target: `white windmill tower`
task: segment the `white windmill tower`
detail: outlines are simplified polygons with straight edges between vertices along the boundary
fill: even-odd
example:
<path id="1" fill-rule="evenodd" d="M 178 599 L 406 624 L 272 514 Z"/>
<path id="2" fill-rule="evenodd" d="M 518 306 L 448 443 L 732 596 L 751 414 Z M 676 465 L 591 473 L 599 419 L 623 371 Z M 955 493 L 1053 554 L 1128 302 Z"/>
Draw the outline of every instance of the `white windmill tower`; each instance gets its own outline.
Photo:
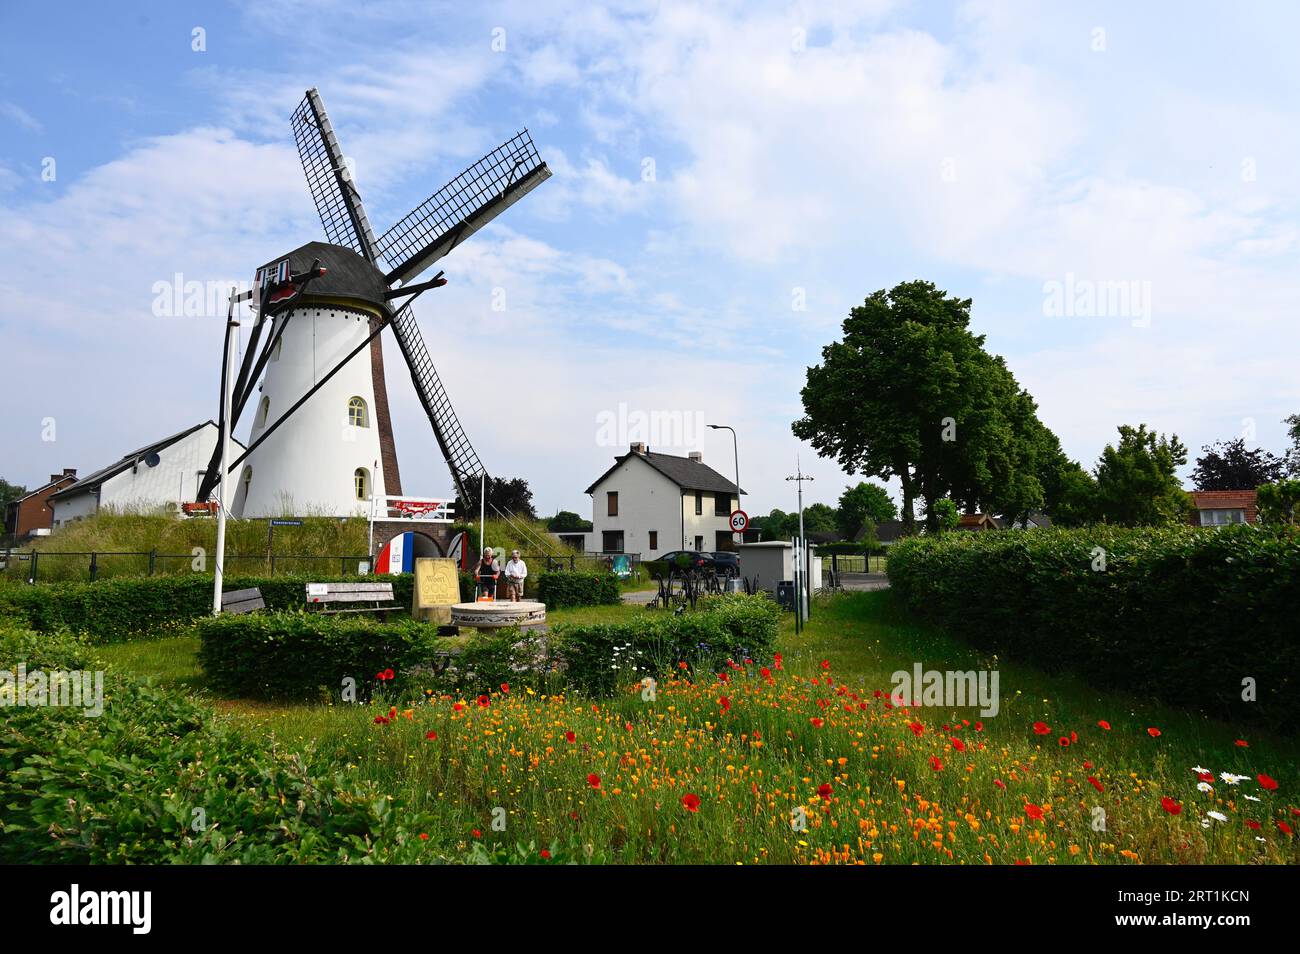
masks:
<path id="1" fill-rule="evenodd" d="M 329 242 L 310 242 L 258 270 L 258 306 L 245 357 L 231 390 L 231 429 L 247 406 L 254 408 L 247 451 L 226 465 L 233 485 L 230 508 L 235 517 L 325 513 L 342 516 L 368 511 L 371 498 L 402 494 L 385 387 L 380 332 L 390 324 L 460 498 L 486 473 L 456 415 L 435 370 L 409 304 L 423 291 L 446 284 L 441 272 L 427 282 L 411 283 L 427 268 L 551 175 L 524 130 L 479 160 L 376 239 L 317 92 L 312 89 L 292 116 L 292 126 L 306 177 Z M 217 449 L 197 497 L 208 500 L 221 469 Z"/>

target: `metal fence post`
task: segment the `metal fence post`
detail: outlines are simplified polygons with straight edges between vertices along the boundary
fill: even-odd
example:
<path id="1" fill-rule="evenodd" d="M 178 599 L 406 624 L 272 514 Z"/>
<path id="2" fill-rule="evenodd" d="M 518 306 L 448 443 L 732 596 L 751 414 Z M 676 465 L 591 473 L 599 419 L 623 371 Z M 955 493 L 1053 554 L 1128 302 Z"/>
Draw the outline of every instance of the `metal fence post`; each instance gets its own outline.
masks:
<path id="1" fill-rule="evenodd" d="M 97 553 L 93 552 L 90 555 L 90 564 L 89 569 L 90 581 L 93 582 L 96 580 L 97 572 Z"/>
<path id="2" fill-rule="evenodd" d="M 275 556 L 273 553 L 270 557 L 270 575 L 273 577 L 275 573 Z"/>
<path id="3" fill-rule="evenodd" d="M 39 551 L 33 549 L 31 552 L 29 584 L 35 584 L 37 580 L 37 575 Z"/>
<path id="4" fill-rule="evenodd" d="M 157 552 L 156 547 L 149 552 L 149 568 L 148 575 L 153 577 L 155 571 Z"/>

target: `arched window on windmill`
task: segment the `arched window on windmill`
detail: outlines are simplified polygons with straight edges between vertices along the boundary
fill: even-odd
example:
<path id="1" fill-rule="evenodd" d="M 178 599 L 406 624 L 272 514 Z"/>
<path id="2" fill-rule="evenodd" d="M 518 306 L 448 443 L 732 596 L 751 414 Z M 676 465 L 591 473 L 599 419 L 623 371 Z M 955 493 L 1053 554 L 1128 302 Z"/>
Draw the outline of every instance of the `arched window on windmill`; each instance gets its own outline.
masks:
<path id="1" fill-rule="evenodd" d="M 277 337 L 270 356 L 270 361 L 274 362 L 279 360 L 281 355 L 282 337 Z"/>
<path id="2" fill-rule="evenodd" d="M 262 427 L 265 427 L 269 419 L 269 396 L 264 395 L 260 403 L 257 424 Z"/>
<path id="3" fill-rule="evenodd" d="M 368 427 L 368 412 L 367 405 L 364 399 L 359 396 L 352 396 L 348 403 L 348 421 L 351 426 L 362 427 Z"/>
<path id="4" fill-rule="evenodd" d="M 238 500 L 233 509 L 236 514 L 242 513 L 247 501 L 249 494 L 253 472 L 251 466 L 246 465 L 242 471 L 240 482 L 237 493 Z"/>
<path id="5" fill-rule="evenodd" d="M 365 468 L 357 468 L 354 473 L 354 486 L 355 498 L 360 501 L 369 500 L 370 492 L 370 476 L 369 471 Z"/>

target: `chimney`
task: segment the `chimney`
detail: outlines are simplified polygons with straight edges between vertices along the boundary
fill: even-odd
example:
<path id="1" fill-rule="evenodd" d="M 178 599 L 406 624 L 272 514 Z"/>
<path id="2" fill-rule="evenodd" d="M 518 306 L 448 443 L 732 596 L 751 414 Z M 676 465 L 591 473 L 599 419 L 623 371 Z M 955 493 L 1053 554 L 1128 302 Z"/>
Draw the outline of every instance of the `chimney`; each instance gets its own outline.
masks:
<path id="1" fill-rule="evenodd" d="M 692 451 L 688 453 L 688 458 L 693 461 L 700 462 L 702 463 L 702 453 L 698 451 Z"/>
<path id="2" fill-rule="evenodd" d="M 634 442 L 630 444 L 630 452 L 640 455 L 644 455 L 648 452 L 645 443 L 641 442 Z"/>
<path id="3" fill-rule="evenodd" d="M 77 472 L 76 468 L 64 468 L 62 476 L 76 477 Z"/>

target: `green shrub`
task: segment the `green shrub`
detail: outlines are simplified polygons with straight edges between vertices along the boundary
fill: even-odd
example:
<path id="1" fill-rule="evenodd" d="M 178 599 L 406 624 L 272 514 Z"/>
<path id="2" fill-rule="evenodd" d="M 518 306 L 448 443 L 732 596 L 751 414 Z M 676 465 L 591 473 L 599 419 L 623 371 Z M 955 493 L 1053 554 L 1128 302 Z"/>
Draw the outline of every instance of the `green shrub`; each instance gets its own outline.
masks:
<path id="1" fill-rule="evenodd" d="M 647 611 L 627 623 L 563 625 L 556 627 L 553 651 L 568 688 L 593 696 L 609 696 L 622 684 L 647 676 L 659 676 L 676 671 L 683 661 L 692 669 L 705 672 L 720 672 L 730 660 L 741 665 L 746 659 L 760 661 L 771 659 L 782 615 L 775 603 L 763 596 L 730 595 L 708 598 L 696 612 L 677 615 Z"/>
<path id="2" fill-rule="evenodd" d="M 13 617 L 22 625 L 45 633 L 63 627 L 79 633 L 88 633 L 95 641 L 110 642 L 155 637 L 165 628 L 183 626 L 212 613 L 213 577 L 195 574 L 186 576 L 126 577 L 87 583 L 54 583 L 0 588 L 0 617 Z M 259 587 L 269 609 L 296 609 L 305 606 L 305 585 L 309 582 L 357 582 L 357 578 L 328 578 L 305 576 L 280 576 L 272 577 L 228 577 L 223 584 L 226 591 Z M 411 606 L 414 582 L 413 574 L 383 576 L 382 582 L 392 582 L 395 601 L 402 607 Z"/>
<path id="3" fill-rule="evenodd" d="M 1300 719 L 1300 532 L 1241 525 L 1211 530 L 1189 527 L 1130 529 L 1103 526 L 1074 530 L 1043 530 L 945 534 L 903 540 L 891 549 L 888 570 L 892 589 L 900 602 L 981 648 L 1006 653 L 1053 670 L 1070 670 L 1103 687 L 1133 689 L 1223 718 L 1251 719 L 1293 732 Z M 1256 680 L 1258 701 L 1242 701 L 1243 679 Z"/>
<path id="4" fill-rule="evenodd" d="M 354 681 L 358 701 L 363 701 L 383 682 L 375 676 L 391 668 L 396 675 L 433 662 L 437 649 L 446 642 L 436 639 L 436 628 L 409 620 L 388 624 L 354 616 L 333 616 L 295 611 L 201 618 L 195 626 L 200 639 L 199 661 L 213 690 L 227 696 L 267 699 L 338 700 L 346 678 Z"/>
<path id="5" fill-rule="evenodd" d="M 537 599 L 551 608 L 613 604 L 620 603 L 618 578 L 611 574 L 561 572 L 544 572 L 538 577 L 537 590 Z"/>

